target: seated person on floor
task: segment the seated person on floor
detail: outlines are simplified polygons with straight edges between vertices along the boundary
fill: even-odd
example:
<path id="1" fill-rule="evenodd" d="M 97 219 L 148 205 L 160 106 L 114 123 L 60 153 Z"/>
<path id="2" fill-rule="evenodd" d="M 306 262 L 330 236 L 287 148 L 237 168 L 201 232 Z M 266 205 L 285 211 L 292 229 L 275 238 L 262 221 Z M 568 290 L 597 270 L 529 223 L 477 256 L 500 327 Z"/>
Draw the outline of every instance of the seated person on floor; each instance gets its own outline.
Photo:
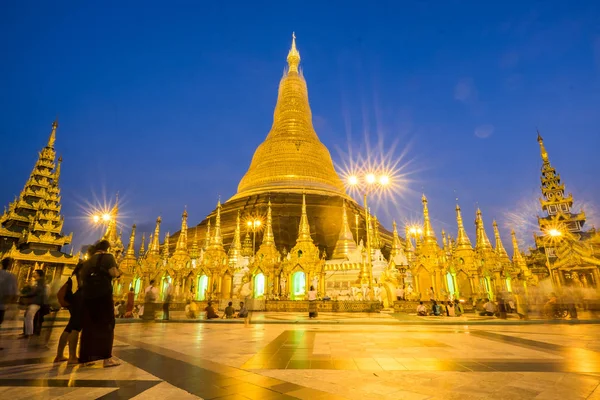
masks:
<path id="1" fill-rule="evenodd" d="M 222 317 L 223 318 L 231 319 L 235 317 L 234 316 L 235 311 L 233 307 L 232 306 L 232 302 L 229 302 L 227 307 L 225 308 L 224 313 Z"/>
<path id="2" fill-rule="evenodd" d="M 438 316 L 440 316 L 442 312 L 442 307 L 439 305 L 438 305 L 436 301 L 433 301 L 432 310 L 431 315 Z"/>
<path id="3" fill-rule="evenodd" d="M 417 307 L 417 315 L 420 316 L 427 316 L 427 309 L 425 305 L 424 305 L 422 301 L 421 301 L 419 305 Z"/>
<path id="4" fill-rule="evenodd" d="M 243 302 L 240 302 L 240 309 L 237 316 L 239 318 L 247 318 L 248 316 L 248 312 L 247 308 Z"/>
<path id="5" fill-rule="evenodd" d="M 186 318 L 192 319 L 196 319 L 197 317 L 197 307 L 196 303 L 190 300 L 187 300 L 185 308 L 185 312 Z"/>
<path id="6" fill-rule="evenodd" d="M 214 319 L 219 318 L 218 314 L 217 314 L 212 306 L 212 302 L 208 302 L 208 304 L 206 308 L 205 309 L 206 315 L 206 319 Z"/>
<path id="7" fill-rule="evenodd" d="M 495 304 L 489 299 L 487 299 L 487 301 L 483 306 L 483 311 L 478 314 L 481 316 L 494 316 L 494 314 L 496 310 Z"/>

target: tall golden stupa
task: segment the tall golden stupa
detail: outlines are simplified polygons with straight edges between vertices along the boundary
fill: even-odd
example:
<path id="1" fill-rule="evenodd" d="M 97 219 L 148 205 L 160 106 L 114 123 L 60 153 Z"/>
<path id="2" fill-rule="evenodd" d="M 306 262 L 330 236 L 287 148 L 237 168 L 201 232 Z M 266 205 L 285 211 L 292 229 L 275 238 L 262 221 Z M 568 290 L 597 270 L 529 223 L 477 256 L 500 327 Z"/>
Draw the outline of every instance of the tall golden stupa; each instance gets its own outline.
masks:
<path id="1" fill-rule="evenodd" d="M 313 125 L 307 87 L 300 65 L 301 58 L 293 35 L 292 44 L 287 57 L 288 66 L 280 82 L 271 130 L 255 152 L 248 170 L 239 183 L 237 193 L 221 206 L 221 233 L 226 250 L 234 239 L 238 211 L 241 215 L 243 230 L 247 219 L 258 216 L 265 222 L 268 202 L 271 201 L 272 219 L 272 228 L 278 250 L 289 250 L 296 244 L 302 209 L 302 195 L 306 194 L 306 204 L 309 225 L 315 244 L 331 258 L 343 225 L 342 210 L 345 201 L 352 231 L 359 236 L 355 242 L 366 241 L 364 211 L 353 199 L 346 194 L 344 183 L 336 172 L 328 149 L 319 139 Z M 206 240 L 209 220 L 215 221 L 216 209 L 187 234 L 190 247 L 196 234 L 202 241 Z M 380 239 L 387 254 L 391 242 L 391 233 L 379 226 Z M 261 244 L 263 232 L 256 232 L 256 243 Z M 177 243 L 179 232 L 171 237 L 170 244 Z"/>

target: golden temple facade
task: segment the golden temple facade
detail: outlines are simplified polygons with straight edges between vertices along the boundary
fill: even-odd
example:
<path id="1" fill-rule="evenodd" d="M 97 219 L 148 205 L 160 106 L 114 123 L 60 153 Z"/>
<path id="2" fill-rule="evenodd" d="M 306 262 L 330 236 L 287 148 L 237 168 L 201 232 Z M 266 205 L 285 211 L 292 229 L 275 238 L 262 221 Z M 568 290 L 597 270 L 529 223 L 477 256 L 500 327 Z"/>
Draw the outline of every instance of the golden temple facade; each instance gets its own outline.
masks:
<path id="1" fill-rule="evenodd" d="M 536 278 L 529 269 L 513 235 L 513 257 L 509 257 L 494 221 L 494 247 L 487 236 L 481 210 L 475 216 L 476 238 L 474 247 L 465 231 L 460 208 L 456 207 L 457 230 L 456 239 L 443 232 L 438 238 L 430 220 L 427 197 L 422 198 L 423 222 L 419 229 L 407 227 L 405 239 L 400 238 L 395 221 L 392 233 L 380 226 L 375 215 L 368 213 L 347 195 L 342 181 L 335 170 L 328 150 L 320 141 L 313 127 L 306 82 L 300 68 L 300 56 L 294 37 L 287 59 L 288 67 L 281 80 L 271 129 L 263 143 L 259 145 L 235 195 L 223 204 L 219 201 L 215 210 L 198 225 L 188 228 L 187 211 L 183 212 L 180 232 L 165 235 L 161 246 L 160 216 L 146 250 L 144 238 L 137 257 L 134 250 L 135 230 L 133 226 L 129 244 L 120 262 L 125 274 L 115 285 L 117 297 L 133 285 L 139 299 L 151 279 L 174 285 L 176 299 L 233 299 L 241 297 L 242 286 L 249 285 L 255 299 L 303 300 L 312 285 L 321 296 L 342 300 L 364 300 L 381 301 L 388 306 L 394 301 L 396 289 L 404 285 L 412 299 L 494 297 L 500 292 L 517 290 L 536 283 Z M 116 231 L 106 233 L 119 247 Z M 257 217 L 262 222 L 260 231 L 252 224 Z"/>
<path id="2" fill-rule="evenodd" d="M 61 199 L 59 186 L 62 158 L 56 159 L 55 145 L 58 126 L 58 122 L 54 120 L 47 144 L 39 153 L 38 158 L 30 175 L 19 195 L 5 208 L 3 213 L 0 217 L 0 258 L 12 258 L 16 261 L 12 270 L 17 276 L 20 287 L 31 278 L 31 273 L 36 269 L 44 269 L 48 277 L 60 277 L 65 266 L 72 267 L 78 263 L 79 255 L 66 254 L 60 250 L 72 241 L 72 233 L 68 235 L 62 235 L 64 219 L 61 213 Z"/>

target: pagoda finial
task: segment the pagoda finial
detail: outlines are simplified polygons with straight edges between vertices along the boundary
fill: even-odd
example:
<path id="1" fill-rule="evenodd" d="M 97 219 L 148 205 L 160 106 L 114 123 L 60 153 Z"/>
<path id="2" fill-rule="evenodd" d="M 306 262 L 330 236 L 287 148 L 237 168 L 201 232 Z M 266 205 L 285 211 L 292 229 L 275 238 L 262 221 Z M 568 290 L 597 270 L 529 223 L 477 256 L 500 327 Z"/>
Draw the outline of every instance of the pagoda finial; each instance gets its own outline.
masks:
<path id="1" fill-rule="evenodd" d="M 508 256 L 507 252 L 502 243 L 497 223 L 494 219 L 493 223 L 493 227 L 495 239 L 495 251 L 497 255 L 508 258 Z"/>
<path id="2" fill-rule="evenodd" d="M 222 243 L 221 228 L 221 203 L 219 198 L 217 206 L 217 212 L 216 216 L 214 234 L 212 242 L 213 245 L 218 246 L 222 246 L 223 242 Z"/>
<path id="3" fill-rule="evenodd" d="M 398 233 L 396 221 L 394 219 L 393 224 L 393 230 L 392 247 L 390 253 L 390 258 L 394 258 L 396 256 L 401 253 L 401 244 L 400 239 Z"/>
<path id="4" fill-rule="evenodd" d="M 514 229 L 512 229 L 511 232 L 512 241 L 513 249 L 513 256 L 512 261 L 515 263 L 520 263 L 524 260 L 518 246 L 518 243 Z"/>
<path id="5" fill-rule="evenodd" d="M 160 225 L 162 221 L 161 217 L 159 216 L 156 221 L 156 224 L 154 234 L 153 234 L 151 242 L 149 246 L 149 250 L 150 254 L 158 255 L 160 252 Z"/>
<path id="6" fill-rule="evenodd" d="M 210 245 L 212 241 L 211 234 L 211 221 L 212 220 L 208 219 L 207 224 L 207 229 L 206 233 L 204 249 L 206 250 Z"/>
<path id="7" fill-rule="evenodd" d="M 54 146 L 56 139 L 56 133 L 58 126 L 58 121 L 56 118 L 52 124 L 52 127 L 50 135 L 47 146 L 49 148 L 54 148 Z"/>
<path id="8" fill-rule="evenodd" d="M 545 148 L 543 141 L 543 139 L 538 129 L 537 134 L 537 140 L 539 144 L 541 153 L 541 156 L 544 163 L 549 163 L 549 159 L 548 154 Z"/>
<path id="9" fill-rule="evenodd" d="M 135 248 L 134 250 L 135 240 L 136 231 L 136 227 L 135 223 L 132 227 L 132 228 L 130 236 L 129 243 L 126 253 L 126 257 L 131 258 L 135 258 Z"/>
<path id="10" fill-rule="evenodd" d="M 170 233 L 168 232 L 166 232 L 165 239 L 163 247 L 163 257 L 166 261 L 168 259 L 170 255 L 169 251 L 170 243 Z"/>
<path id="11" fill-rule="evenodd" d="M 273 246 L 275 245 L 275 241 L 272 226 L 272 214 L 271 203 L 269 199 L 268 203 L 267 218 L 264 236 L 263 237 L 262 245 L 266 245 Z"/>
<path id="12" fill-rule="evenodd" d="M 54 181 L 53 183 L 55 187 L 56 185 L 57 187 L 61 172 L 61 165 L 63 160 L 61 155 L 58 159 L 57 162 L 57 164 L 54 175 Z"/>
<path id="13" fill-rule="evenodd" d="M 289 66 L 288 72 L 298 72 L 298 68 L 301 58 L 300 59 L 300 54 L 297 49 L 296 46 L 296 37 L 294 32 L 293 31 L 292 38 L 292 44 L 287 57 L 288 66 Z"/>
<path id="14" fill-rule="evenodd" d="M 423 213 L 424 222 L 423 233 L 423 239 L 424 243 L 436 243 L 436 239 L 435 234 L 431 225 L 429 213 L 428 208 L 428 202 L 425 194 L 422 195 Z"/>
<path id="15" fill-rule="evenodd" d="M 199 248 L 197 230 L 198 232 L 197 225 L 194 229 L 194 235 L 192 243 L 192 246 L 190 254 L 191 258 L 196 259 L 198 258 L 199 254 Z"/>
<path id="16" fill-rule="evenodd" d="M 343 200 L 342 217 L 342 228 L 331 259 L 339 259 L 348 258 L 348 253 L 355 251 L 357 246 L 350 228 L 348 220 L 346 204 Z"/>
<path id="17" fill-rule="evenodd" d="M 481 211 L 478 207 L 476 214 L 476 219 L 475 223 L 476 227 L 476 249 L 492 249 L 491 244 L 485 230 Z"/>
<path id="18" fill-rule="evenodd" d="M 232 243 L 229 249 L 228 256 L 231 264 L 237 264 L 241 255 L 242 248 L 241 243 L 241 214 L 240 210 L 238 210 L 236 222 L 236 226 Z"/>
<path id="19" fill-rule="evenodd" d="M 307 214 L 306 202 L 305 193 L 303 193 L 302 200 L 302 211 L 297 242 L 312 242 Z"/>
<path id="20" fill-rule="evenodd" d="M 187 237 L 187 233 L 188 229 L 187 222 L 188 214 L 185 207 L 182 216 L 182 220 L 180 234 L 176 246 L 176 252 L 182 252 L 187 253 L 188 249 L 187 244 L 188 242 Z"/>
<path id="21" fill-rule="evenodd" d="M 405 253 L 409 259 L 409 261 L 411 261 L 413 257 L 415 249 L 414 248 L 411 237 L 410 227 L 407 224 L 405 227 L 405 235 L 406 239 L 405 244 Z"/>
<path id="22" fill-rule="evenodd" d="M 143 257 L 145 252 L 145 233 L 143 233 L 142 236 L 141 244 L 139 252 L 139 258 Z"/>
<path id="23" fill-rule="evenodd" d="M 248 229 L 247 228 L 242 248 L 242 256 L 247 257 L 248 257 L 252 256 L 253 252 L 253 243 Z"/>
<path id="24" fill-rule="evenodd" d="M 456 208 L 456 217 L 458 229 L 457 234 L 456 243 L 457 249 L 464 248 L 468 249 L 472 249 L 472 245 L 468 236 L 465 231 L 460 207 L 457 203 Z"/>

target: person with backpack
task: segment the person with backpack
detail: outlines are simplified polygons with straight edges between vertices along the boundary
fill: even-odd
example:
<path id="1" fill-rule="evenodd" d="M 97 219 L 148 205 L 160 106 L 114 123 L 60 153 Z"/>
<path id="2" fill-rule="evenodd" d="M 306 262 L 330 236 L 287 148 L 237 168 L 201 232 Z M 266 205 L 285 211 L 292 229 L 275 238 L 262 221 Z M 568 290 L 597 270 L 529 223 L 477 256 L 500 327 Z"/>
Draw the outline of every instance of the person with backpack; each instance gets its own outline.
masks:
<path id="1" fill-rule="evenodd" d="M 121 365 L 118 361 L 113 360 L 112 356 L 115 322 L 113 296 L 113 290 L 111 282 L 113 278 L 118 278 L 121 274 L 113 255 L 109 253 L 110 243 L 105 239 L 95 245 L 95 254 L 84 263 L 81 271 L 83 296 L 82 329 L 79 362 L 87 364 L 102 360 L 104 367 L 111 367 Z"/>

